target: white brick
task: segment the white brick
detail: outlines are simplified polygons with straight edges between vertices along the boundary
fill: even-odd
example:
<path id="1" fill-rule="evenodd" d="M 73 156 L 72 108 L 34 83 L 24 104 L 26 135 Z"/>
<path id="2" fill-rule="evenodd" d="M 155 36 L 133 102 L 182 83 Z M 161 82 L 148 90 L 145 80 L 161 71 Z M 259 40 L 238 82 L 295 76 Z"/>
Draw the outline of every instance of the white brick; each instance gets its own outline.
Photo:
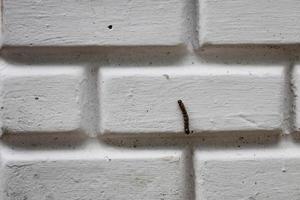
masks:
<path id="1" fill-rule="evenodd" d="M 177 200 L 186 199 L 184 195 L 184 175 L 181 151 L 175 150 L 143 150 L 137 149 L 131 150 L 111 148 L 88 148 L 84 150 L 60 151 L 15 151 L 2 151 L 4 159 L 2 166 L 3 177 L 0 178 L 3 183 L 3 192 L 0 199 L 4 200 L 15 199 L 41 200 L 42 199 L 66 199 L 71 200 L 79 199 L 83 200 L 98 199 L 142 199 L 146 200 L 161 199 L 168 199 Z"/>
<path id="2" fill-rule="evenodd" d="M 173 68 L 161 67 L 143 68 L 139 67 L 135 68 L 101 68 L 99 81 L 100 85 L 100 133 L 174 133 L 183 132 L 183 121 L 181 112 L 176 100 L 182 99 L 189 115 L 190 121 L 190 129 L 196 132 L 202 131 L 257 130 L 279 130 L 281 125 L 283 93 L 284 87 L 283 67 L 259 66 L 201 66 L 191 67 L 186 66 Z"/>
<path id="3" fill-rule="evenodd" d="M 293 69 L 292 74 L 292 80 L 291 80 L 294 97 L 294 105 L 293 107 L 295 115 L 293 116 L 295 117 L 294 122 L 295 127 L 296 131 L 300 131 L 300 96 L 300 65 L 296 65 Z"/>
<path id="4" fill-rule="evenodd" d="M 298 18 L 300 17 L 299 8 L 300 10 L 300 2 L 297 0 L 269 0 L 265 1 L 239 0 L 200 0 L 199 7 L 199 35 L 201 45 L 211 44 L 215 45 L 236 44 L 292 44 L 300 42 L 300 37 L 299 33 L 300 25 Z"/>
<path id="5" fill-rule="evenodd" d="M 77 67 L 49 66 L 35 66 L 31 67 L 24 65 L 25 66 L 14 67 L 8 64 L 6 69 L 2 71 L 2 92 L 1 97 L 2 105 L 1 109 L 2 119 L 2 129 L 6 132 L 14 132 L 18 133 L 25 132 L 63 132 L 78 131 L 81 127 L 81 112 L 80 108 L 81 90 L 81 86 L 83 78 L 83 70 Z"/>
<path id="6" fill-rule="evenodd" d="M 167 0 L 155 1 L 151 0 L 137 1 L 122 0 L 118 1 L 104 0 L 98 0 L 94 1 L 86 0 L 79 1 L 67 0 L 46 0 L 41 1 L 23 0 L 14 1 L 8 0 L 3 0 L 3 39 L 4 45 L 23 46 L 44 46 L 97 45 L 177 45 L 183 43 L 182 37 L 185 30 L 185 10 L 187 2 L 180 0 Z M 111 24 L 112 28 L 108 29 Z"/>
<path id="7" fill-rule="evenodd" d="M 204 151 L 198 151 L 195 155 L 195 172 L 196 200 L 239 200 L 243 199 L 252 200 L 261 200 L 288 199 L 295 200 L 299 198 L 300 180 L 299 168 L 300 160 L 299 149 L 282 150 L 269 149 L 271 150 L 257 150 L 256 149 L 239 151 L 229 150 L 216 151 L 218 150 Z"/>

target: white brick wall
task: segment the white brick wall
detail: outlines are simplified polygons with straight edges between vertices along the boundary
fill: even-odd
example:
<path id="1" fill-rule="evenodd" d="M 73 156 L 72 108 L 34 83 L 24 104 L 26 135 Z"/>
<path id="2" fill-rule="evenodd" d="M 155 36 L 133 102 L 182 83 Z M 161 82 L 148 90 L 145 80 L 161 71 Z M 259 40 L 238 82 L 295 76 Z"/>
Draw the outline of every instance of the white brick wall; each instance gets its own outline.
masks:
<path id="1" fill-rule="evenodd" d="M 268 150 L 255 150 L 233 151 L 217 151 L 213 152 L 205 151 L 198 151 L 195 155 L 195 160 L 196 199 L 222 199 L 226 200 L 249 199 L 298 199 L 299 197 L 299 158 L 299 149 L 288 149 L 284 150 L 278 149 L 272 149 Z"/>
<path id="2" fill-rule="evenodd" d="M 158 67 L 148 68 L 139 67 L 133 68 L 104 68 L 100 69 L 100 109 L 101 113 L 100 117 L 101 127 L 100 132 L 107 133 L 152 133 L 159 132 L 174 133 L 182 132 L 181 114 L 177 104 L 177 100 L 182 99 L 189 112 L 190 122 L 190 127 L 195 133 L 203 131 L 262 130 L 273 130 L 280 129 L 281 123 L 283 91 L 284 82 L 282 66 L 267 67 L 261 66 L 248 66 L 246 71 L 244 66 L 216 66 L 198 65 L 194 67 L 186 66 L 179 66 L 175 68 Z"/>
<path id="3" fill-rule="evenodd" d="M 114 148 L 99 146 L 94 148 L 89 145 L 85 148 L 68 151 L 69 150 L 46 152 L 33 150 L 25 152 L 22 150 L 13 150 L 7 149 L 3 150 L 4 154 L 2 161 L 3 183 L 3 192 L 1 196 L 2 199 L 31 199 L 35 200 L 46 199 L 135 199 L 158 199 L 162 198 L 169 199 L 185 199 L 185 195 L 182 189 L 185 185 L 183 160 L 184 161 L 182 153 L 176 150 L 167 150 L 163 151 L 149 150 L 119 150 Z"/>
<path id="4" fill-rule="evenodd" d="M 83 69 L 78 67 L 51 66 L 47 67 L 39 66 L 30 67 L 25 65 L 15 67 L 12 65 L 8 64 L 2 72 L 2 124 L 3 131 L 20 133 L 23 132 L 60 132 L 79 131 L 80 129 L 81 109 L 80 109 L 82 86 L 83 78 Z"/>
<path id="5" fill-rule="evenodd" d="M 98 1 L 20 0 L 3 0 L 1 14 L 0 103 L 0 200 L 89 200 L 93 199 L 198 200 L 234 200 L 299 199 L 300 127 L 300 106 L 299 97 L 300 89 L 299 46 L 299 2 L 295 0 L 275 1 L 225 0 L 163 0 L 159 1 L 143 0 Z M 184 103 L 186 112 L 178 106 L 178 99 Z M 184 129 L 188 127 L 191 132 L 188 136 Z"/>
<path id="6" fill-rule="evenodd" d="M 108 0 L 92 1 L 85 0 L 75 2 L 71 0 L 65 1 L 56 0 L 38 1 L 24 0 L 16 2 L 17 1 L 3 0 L 3 24 L 4 28 L 3 35 L 3 41 L 4 45 L 22 46 L 49 46 L 102 45 L 177 45 L 182 43 L 185 30 L 185 17 L 184 17 L 186 1 L 176 0 L 163 0 L 158 2 L 149 0 L 141 1 L 112 1 Z"/>
<path id="7" fill-rule="evenodd" d="M 260 0 L 255 3 L 251 0 L 226 0 L 222 1 L 216 0 L 199 0 L 199 27 L 200 44 L 215 44 L 219 45 L 230 44 L 292 44 L 299 43 L 300 37 L 298 33 L 300 26 L 297 19 L 299 16 L 300 2 L 295 0 L 267 0 L 269 1 Z"/>

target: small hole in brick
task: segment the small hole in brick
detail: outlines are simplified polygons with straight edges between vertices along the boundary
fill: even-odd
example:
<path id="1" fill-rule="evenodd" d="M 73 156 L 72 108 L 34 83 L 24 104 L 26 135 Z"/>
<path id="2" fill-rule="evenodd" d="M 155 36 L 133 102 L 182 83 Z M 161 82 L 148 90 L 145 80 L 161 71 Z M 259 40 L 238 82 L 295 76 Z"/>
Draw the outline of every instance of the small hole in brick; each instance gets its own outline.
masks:
<path id="1" fill-rule="evenodd" d="M 109 25 L 108 28 L 109 29 L 111 30 L 113 27 L 112 25 Z"/>
<path id="2" fill-rule="evenodd" d="M 35 97 L 35 100 L 39 100 L 39 98 L 37 97 Z"/>

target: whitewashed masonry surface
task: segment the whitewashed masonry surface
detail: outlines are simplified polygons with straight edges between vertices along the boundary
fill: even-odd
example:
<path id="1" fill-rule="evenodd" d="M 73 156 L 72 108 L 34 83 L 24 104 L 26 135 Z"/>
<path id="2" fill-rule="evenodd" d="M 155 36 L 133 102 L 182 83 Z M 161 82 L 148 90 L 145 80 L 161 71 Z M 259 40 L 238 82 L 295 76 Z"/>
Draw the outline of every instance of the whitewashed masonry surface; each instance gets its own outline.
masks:
<path id="1" fill-rule="evenodd" d="M 248 200 L 299 199 L 300 192 L 299 182 L 300 142 L 299 63 L 299 0 L 260 1 L 242 0 L 123 0 L 117 1 L 101 0 L 65 1 L 53 0 L 3 0 L 1 14 L 0 109 L 0 200 L 89 200 L 93 199 L 198 200 Z M 184 117 L 178 105 L 178 100 L 182 100 L 187 111 Z M 190 135 L 185 134 L 184 125 L 191 129 Z M 269 43 L 276 46 L 263 46 Z"/>

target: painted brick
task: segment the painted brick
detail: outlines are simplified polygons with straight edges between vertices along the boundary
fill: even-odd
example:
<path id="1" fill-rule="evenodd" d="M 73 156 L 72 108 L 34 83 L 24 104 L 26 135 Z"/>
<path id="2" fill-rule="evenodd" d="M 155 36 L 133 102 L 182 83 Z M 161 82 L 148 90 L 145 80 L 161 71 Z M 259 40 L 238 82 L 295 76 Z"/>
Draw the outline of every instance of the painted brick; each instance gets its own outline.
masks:
<path id="1" fill-rule="evenodd" d="M 300 67 L 297 63 L 296 67 L 295 65 L 292 72 L 292 81 L 291 79 L 293 93 L 294 97 L 294 103 L 293 107 L 294 115 L 294 127 L 296 131 L 300 131 L 300 101 L 299 97 L 300 91 Z"/>
<path id="2" fill-rule="evenodd" d="M 144 150 L 138 149 L 130 150 L 107 147 L 94 147 L 79 150 L 63 151 L 50 151 L 46 152 L 35 150 L 31 151 L 7 150 L 2 151 L 3 157 L 2 170 L 3 176 L 1 179 L 3 186 L 2 200 L 17 199 L 29 199 L 33 200 L 48 199 L 80 199 L 84 200 L 97 199 L 143 199 L 147 200 L 160 199 L 168 199 L 177 200 L 186 199 L 183 193 L 184 181 L 184 177 L 181 152 L 178 150 L 166 150 L 162 151 L 152 150 Z"/>
<path id="3" fill-rule="evenodd" d="M 242 199 L 257 200 L 286 199 L 299 199 L 299 190 L 300 178 L 299 169 L 300 159 L 299 149 L 275 149 L 263 150 L 253 149 L 251 150 L 225 150 L 197 151 L 195 154 L 195 175 L 196 197 L 197 200 L 215 200 L 219 199 L 228 200 L 238 200 Z"/>
<path id="4" fill-rule="evenodd" d="M 100 89 L 99 95 L 100 103 L 100 132 L 105 134 L 110 133 L 183 133 L 183 118 L 177 102 L 180 98 L 184 103 L 190 118 L 190 129 L 195 132 L 208 131 L 226 131 L 237 130 L 241 131 L 250 130 L 277 130 L 281 128 L 284 81 L 284 68 L 279 66 L 230 66 L 209 65 L 205 66 L 187 67 L 189 66 L 180 67 L 124 68 L 101 68 L 99 77 Z"/>
<path id="5" fill-rule="evenodd" d="M 298 33 L 300 28 L 300 25 L 297 19 L 300 17 L 300 2 L 296 0 L 287 0 L 283 1 L 271 0 L 266 1 L 262 0 L 258 1 L 246 0 L 225 0 L 221 1 L 217 0 L 199 0 L 199 36 L 201 45 L 215 45 L 238 44 L 294 44 L 300 42 L 300 37 Z"/>
<path id="6" fill-rule="evenodd" d="M 106 45 L 177 45 L 183 43 L 183 35 L 185 32 L 185 12 L 187 1 L 175 0 L 170 0 L 154 1 L 150 0 L 140 1 L 123 0 L 119 1 L 101 0 L 93 1 L 85 0 L 81 1 L 65 0 L 67 1 L 53 0 L 40 1 L 24 0 L 15 1 L 7 0 L 3 0 L 3 41 L 4 45 L 13 46 L 76 46 L 89 45 L 93 46 Z"/>
<path id="7" fill-rule="evenodd" d="M 31 132 L 67 132 L 78 131 L 81 127 L 81 95 L 82 83 L 84 78 L 82 69 L 77 67 L 51 66 L 35 66 L 31 67 L 27 65 L 14 67 L 8 63 L 6 67 L 2 72 L 1 80 L 2 88 L 1 100 L 2 102 L 1 110 L 2 118 L 2 129 L 6 132 L 20 133 Z"/>

